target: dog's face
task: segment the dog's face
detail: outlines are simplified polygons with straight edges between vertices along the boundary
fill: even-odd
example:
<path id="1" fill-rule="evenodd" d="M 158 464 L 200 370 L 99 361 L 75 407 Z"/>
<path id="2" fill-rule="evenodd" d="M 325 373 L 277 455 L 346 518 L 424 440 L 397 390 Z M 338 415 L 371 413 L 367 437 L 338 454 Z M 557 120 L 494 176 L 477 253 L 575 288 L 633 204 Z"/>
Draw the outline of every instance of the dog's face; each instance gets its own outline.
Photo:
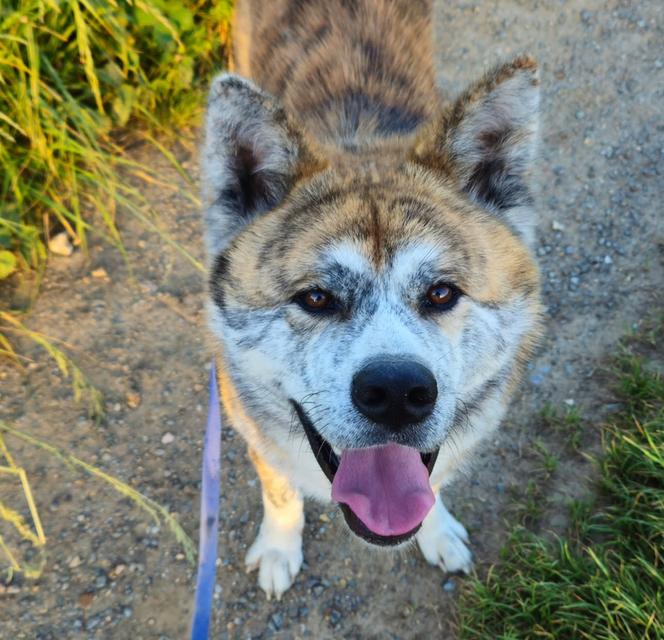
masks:
<path id="1" fill-rule="evenodd" d="M 286 441 L 294 428 L 305 433 L 354 531 L 379 545 L 396 543 L 412 534 L 429 497 L 402 522 L 387 524 L 357 497 L 357 485 L 372 465 L 412 475 L 411 493 L 421 491 L 421 468 L 431 470 L 440 444 L 462 432 L 469 413 L 494 396 L 507 397 L 518 377 L 519 365 L 531 349 L 539 317 L 538 274 L 530 253 L 530 197 L 526 183 L 536 123 L 537 90 L 532 63 L 522 59 L 489 76 L 413 139 L 395 140 L 363 155 L 352 156 L 317 148 L 272 99 L 245 81 L 229 75 L 217 80 L 211 94 L 204 159 L 207 235 L 210 258 L 211 326 L 223 345 L 224 361 L 246 408 L 272 440 Z"/>

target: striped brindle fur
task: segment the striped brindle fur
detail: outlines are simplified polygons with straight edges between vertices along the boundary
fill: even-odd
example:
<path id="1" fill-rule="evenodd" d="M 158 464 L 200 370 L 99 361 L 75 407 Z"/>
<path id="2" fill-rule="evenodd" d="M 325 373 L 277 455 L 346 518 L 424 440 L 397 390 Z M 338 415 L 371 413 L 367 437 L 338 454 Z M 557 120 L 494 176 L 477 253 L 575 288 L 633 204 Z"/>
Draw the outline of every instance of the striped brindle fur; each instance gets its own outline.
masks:
<path id="1" fill-rule="evenodd" d="M 290 585 L 302 562 L 303 495 L 330 501 L 330 483 L 316 461 L 294 407 L 299 407 L 335 452 L 396 442 L 427 453 L 441 447 L 429 481 L 437 493 L 472 456 L 472 450 L 498 426 L 541 329 L 538 271 L 530 249 L 535 218 L 529 180 L 538 126 L 538 84 L 536 63 L 525 55 L 492 70 L 454 101 L 443 101 L 434 84 L 430 1 L 345 0 L 245 0 L 237 3 L 234 66 L 238 74 L 221 74 L 211 85 L 202 160 L 210 291 L 209 316 L 220 372 L 222 402 L 231 424 L 245 437 L 263 486 L 264 520 L 246 559 L 249 567 L 259 567 L 259 584 L 269 594 L 281 595 Z M 434 374 L 438 395 L 430 416 L 406 429 L 387 433 L 358 410 L 349 392 L 356 372 L 377 356 L 416 361 Z M 415 537 L 427 560 L 451 571 L 468 569 L 471 560 L 464 528 L 447 512 L 439 496 Z M 439 311 L 426 303 L 428 288 L 440 282 L 453 285 L 459 299 L 449 310 Z M 332 312 L 312 313 L 297 303 L 303 291 L 320 290 L 335 297 Z"/>

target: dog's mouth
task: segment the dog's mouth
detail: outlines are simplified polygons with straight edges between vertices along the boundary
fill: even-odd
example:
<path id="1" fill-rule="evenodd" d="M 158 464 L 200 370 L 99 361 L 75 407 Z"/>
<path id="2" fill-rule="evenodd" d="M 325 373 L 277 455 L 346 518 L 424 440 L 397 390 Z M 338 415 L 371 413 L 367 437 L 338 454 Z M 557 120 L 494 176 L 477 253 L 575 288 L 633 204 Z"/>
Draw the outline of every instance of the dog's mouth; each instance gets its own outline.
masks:
<path id="1" fill-rule="evenodd" d="M 320 435 L 304 410 L 297 402 L 291 400 L 302 425 L 315 458 L 323 472 L 332 484 L 332 499 L 338 503 L 349 527 L 356 535 L 373 544 L 383 546 L 393 546 L 407 541 L 418 531 L 424 518 L 433 506 L 435 499 L 429 483 L 429 478 L 439 451 L 422 453 L 413 448 L 393 443 L 377 447 L 344 450 L 339 457 L 328 442 Z"/>

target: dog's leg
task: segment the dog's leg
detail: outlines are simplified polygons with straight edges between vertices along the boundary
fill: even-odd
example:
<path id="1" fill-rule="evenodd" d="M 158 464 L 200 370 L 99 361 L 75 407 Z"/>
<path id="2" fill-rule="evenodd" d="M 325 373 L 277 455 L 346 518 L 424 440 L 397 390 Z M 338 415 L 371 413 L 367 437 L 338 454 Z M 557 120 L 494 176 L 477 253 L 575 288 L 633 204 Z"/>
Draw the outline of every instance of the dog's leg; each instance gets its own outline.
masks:
<path id="1" fill-rule="evenodd" d="M 254 451 L 250 449 L 249 453 L 261 482 L 264 513 L 258 536 L 248 551 L 245 560 L 248 572 L 258 568 L 259 572 L 258 579 L 259 586 L 265 591 L 268 599 L 274 594 L 277 599 L 290 587 L 302 564 L 302 532 L 304 524 L 303 501 L 299 492 L 291 486 L 287 478 L 278 472 Z"/>
<path id="2" fill-rule="evenodd" d="M 446 509 L 439 494 L 439 490 L 435 488 L 436 500 L 434 506 L 423 522 L 420 530 L 417 534 L 417 540 L 422 553 L 429 564 L 440 567 L 447 572 L 454 572 L 461 571 L 468 573 L 472 566 L 472 556 L 466 544 L 468 540 L 468 535 L 463 525 L 454 518 Z"/>

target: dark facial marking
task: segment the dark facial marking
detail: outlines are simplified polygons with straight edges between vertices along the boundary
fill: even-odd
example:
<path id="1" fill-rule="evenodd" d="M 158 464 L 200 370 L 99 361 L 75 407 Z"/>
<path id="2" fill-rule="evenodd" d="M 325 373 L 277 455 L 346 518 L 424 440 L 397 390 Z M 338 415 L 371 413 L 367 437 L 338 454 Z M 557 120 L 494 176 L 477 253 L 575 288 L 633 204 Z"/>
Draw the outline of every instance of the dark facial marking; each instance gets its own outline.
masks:
<path id="1" fill-rule="evenodd" d="M 213 300 L 218 307 L 223 310 L 225 305 L 225 298 L 224 285 L 227 278 L 229 267 L 229 261 L 226 254 L 223 252 L 216 257 L 210 274 L 209 285 Z"/>

